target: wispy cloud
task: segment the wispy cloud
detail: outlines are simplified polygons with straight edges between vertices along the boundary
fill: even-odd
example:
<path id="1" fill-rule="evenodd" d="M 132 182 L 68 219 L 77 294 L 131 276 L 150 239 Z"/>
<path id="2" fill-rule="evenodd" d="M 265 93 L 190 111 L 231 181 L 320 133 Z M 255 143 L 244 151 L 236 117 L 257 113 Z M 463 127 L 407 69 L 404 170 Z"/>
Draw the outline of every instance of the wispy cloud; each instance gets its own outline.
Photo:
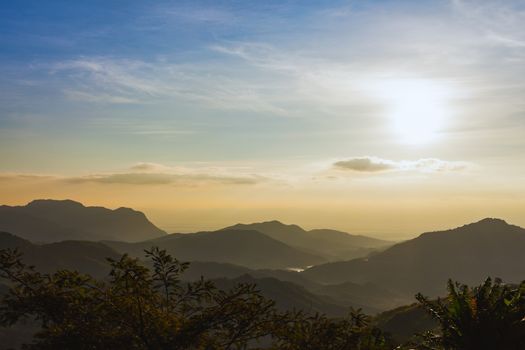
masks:
<path id="1" fill-rule="evenodd" d="M 113 95 L 106 93 L 100 93 L 72 90 L 64 89 L 65 96 L 72 100 L 84 102 L 110 103 L 115 104 L 136 104 L 141 102 L 133 98 L 123 96 Z"/>
<path id="2" fill-rule="evenodd" d="M 63 77 L 69 80 L 69 84 L 64 89 L 65 95 L 73 99 L 91 102 L 130 103 L 146 102 L 145 97 L 153 98 L 165 94 L 169 88 L 157 78 L 155 66 L 139 60 L 115 59 L 100 57 L 90 57 L 71 60 L 55 63 L 50 68 L 52 74 L 62 73 Z"/>
<path id="3" fill-rule="evenodd" d="M 285 115 L 289 112 L 276 102 L 278 94 L 271 91 L 264 82 L 253 79 L 245 72 L 238 74 L 232 74 L 230 66 L 213 63 L 174 63 L 163 60 L 151 61 L 122 59 L 107 57 L 89 57 L 54 63 L 49 70 L 53 75 L 63 79 L 63 92 L 66 97 L 76 101 L 121 104 L 149 104 L 155 102 L 177 99 L 198 103 L 202 106 L 216 109 L 239 110 L 271 113 L 277 115 Z"/>
<path id="4" fill-rule="evenodd" d="M 0 173 L 0 182 L 21 181 L 51 181 L 70 184 L 83 184 L 92 183 L 105 184 L 138 185 L 163 185 L 193 187 L 209 185 L 221 186 L 254 185 L 266 182 L 271 180 L 269 177 L 250 172 L 241 172 L 238 168 L 216 167 L 172 167 L 157 163 L 145 162 L 141 162 L 121 171 L 104 172 L 75 176 L 49 175 L 17 173 Z"/>
<path id="5" fill-rule="evenodd" d="M 223 118 L 240 128 L 234 137 L 254 132 L 252 125 L 245 121 L 254 114 L 265 117 L 285 116 L 297 118 L 297 123 L 280 123 L 267 128 L 273 134 L 297 134 L 305 138 L 314 131 L 327 134 L 335 130 L 353 134 L 353 144 L 359 153 L 376 153 L 365 147 L 370 137 L 380 135 L 383 144 L 394 142 L 395 137 L 389 128 L 388 105 L 367 89 L 371 82 L 381 84 L 392 78 L 444 81 L 460 93 L 450 97 L 452 114 L 441 132 L 446 136 L 455 133 L 462 137 L 473 130 L 509 127 L 501 120 L 508 119 L 523 128 L 524 58 L 523 13 L 518 1 L 498 2 L 457 0 L 414 6 L 406 2 L 369 2 L 362 6 L 320 6 L 306 17 L 292 17 L 291 31 L 261 30 L 258 23 L 239 35 L 222 35 L 221 31 L 203 34 L 192 26 L 187 30 L 199 38 L 191 42 L 173 40 L 173 49 L 169 48 L 171 32 L 164 27 L 154 32 L 160 35 L 151 47 L 162 48 L 160 57 L 153 52 L 117 56 L 89 55 L 68 57 L 49 65 L 37 65 L 54 74 L 44 76 L 41 70 L 32 78 L 52 81 L 48 90 L 59 89 L 70 102 L 63 105 L 71 108 L 58 117 L 65 119 L 79 107 L 92 104 L 101 109 L 110 107 L 104 117 L 125 120 L 121 128 L 138 135 L 149 135 L 172 139 L 186 133 L 207 132 L 206 125 L 221 125 Z M 241 18 L 237 3 L 221 4 L 177 6 L 164 10 L 163 25 L 171 18 L 178 24 L 186 21 L 204 26 L 208 23 L 220 25 Z M 216 135 L 232 140 L 230 132 L 218 127 Z M 12 94 L 6 83 L 7 104 L 13 104 Z M 88 123 L 102 115 L 90 113 Z M 137 129 L 130 130 L 130 123 L 138 123 Z M 274 13 L 265 13 L 270 22 Z M 161 126 L 169 120 L 173 127 Z M 305 144 L 305 152 L 314 151 Z M 268 21 L 263 28 L 272 28 Z"/>
<path id="6" fill-rule="evenodd" d="M 140 162 L 130 167 L 130 170 L 140 172 L 162 172 L 169 171 L 171 168 L 165 165 L 157 163 L 145 162 Z"/>
<path id="7" fill-rule="evenodd" d="M 447 161 L 433 158 L 429 158 L 416 160 L 407 160 L 397 161 L 384 159 L 376 157 L 356 157 L 338 161 L 333 164 L 333 168 L 337 170 L 350 171 L 366 173 L 372 173 L 400 171 L 421 172 L 425 173 L 448 172 L 453 172 L 468 170 L 473 165 L 467 162 L 455 161 Z"/>
<path id="8" fill-rule="evenodd" d="M 231 176 L 207 174 L 184 174 L 162 173 L 153 173 L 145 172 L 143 173 L 127 173 L 105 174 L 100 174 L 69 178 L 66 180 L 71 183 L 90 183 L 113 184 L 136 185 L 166 185 L 195 186 L 208 184 L 227 185 L 254 185 L 264 181 L 264 177 L 254 176 Z"/>
<path id="9" fill-rule="evenodd" d="M 39 174 L 21 173 L 10 172 L 6 172 L 4 173 L 0 173 L 0 182 L 10 182 L 14 180 L 31 181 L 44 181 L 56 179 L 56 176 L 50 175 Z"/>
<path id="10" fill-rule="evenodd" d="M 170 185 L 179 186 L 220 185 L 254 185 L 269 180 L 265 176 L 249 173 L 243 173 L 235 169 L 215 167 L 172 167 L 157 163 L 146 162 L 142 162 L 133 165 L 128 169 L 118 172 L 101 173 L 67 178 L 66 181 L 72 183 L 90 183 L 113 184 L 138 185 Z"/>
<path id="11" fill-rule="evenodd" d="M 315 21 L 319 29 L 315 36 L 306 41 L 307 33 L 301 36 L 283 34 L 279 42 L 263 36 L 241 40 L 215 38 L 207 47 L 199 47 L 202 59 L 196 60 L 144 59 L 127 59 L 107 57 L 84 57 L 56 63 L 51 70 L 65 74 L 64 93 L 68 98 L 82 102 L 120 104 L 145 104 L 176 99 L 192 102 L 211 109 L 236 110 L 281 116 L 330 115 L 339 116 L 350 113 L 355 117 L 372 114 L 382 104 L 369 95 L 366 86 L 368 81 L 398 76 L 453 79 L 463 90 L 471 90 L 483 96 L 479 98 L 480 105 L 490 92 L 478 90 L 489 81 L 494 85 L 515 86 L 515 76 L 520 74 L 508 75 L 502 61 L 525 59 L 525 40 L 521 28 L 524 16 L 514 1 L 502 3 L 454 0 L 426 11 L 419 11 L 417 16 L 409 16 L 401 5 L 391 8 L 392 14 L 377 10 L 380 6 L 365 6 L 361 9 L 350 6 L 332 6 L 318 11 Z M 171 17 L 178 21 L 227 24 L 238 17 L 229 7 L 195 6 L 190 5 L 163 9 L 164 20 Z M 513 52 L 505 54 L 493 46 L 511 47 Z M 347 20 L 333 21 L 334 14 Z M 349 33 L 347 37 L 342 37 L 341 33 Z"/>
<path id="12" fill-rule="evenodd" d="M 525 9 L 521 1 L 509 1 L 469 0 L 453 0 L 452 3 L 453 8 L 468 23 L 484 33 L 485 38 L 489 43 L 498 44 L 505 47 L 514 48 L 525 48 L 525 34 L 522 29 L 525 21 Z"/>

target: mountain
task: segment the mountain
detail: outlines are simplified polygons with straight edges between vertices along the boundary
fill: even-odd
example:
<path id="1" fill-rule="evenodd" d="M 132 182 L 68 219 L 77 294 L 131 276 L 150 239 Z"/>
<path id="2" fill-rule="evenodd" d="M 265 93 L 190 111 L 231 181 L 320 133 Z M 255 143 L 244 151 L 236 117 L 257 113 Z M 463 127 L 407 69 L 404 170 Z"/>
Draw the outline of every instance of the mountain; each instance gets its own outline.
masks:
<path id="1" fill-rule="evenodd" d="M 438 331 L 439 327 L 439 323 L 430 316 L 426 310 L 418 304 L 411 304 L 396 308 L 392 310 L 386 311 L 376 316 L 373 321 L 375 325 L 383 331 L 389 333 L 392 338 L 395 342 L 400 344 L 405 343 L 413 338 L 415 334 L 422 334 L 428 331 Z"/>
<path id="2" fill-rule="evenodd" d="M 112 258 L 116 259 L 120 256 L 117 252 L 101 243 L 82 241 L 66 241 L 41 245 L 32 243 L 26 240 L 6 232 L 0 232 L 0 249 L 12 248 L 10 249 L 18 248 L 23 255 L 22 260 L 26 264 L 35 266 L 36 270 L 43 272 L 53 272 L 60 269 L 71 269 L 97 277 L 107 276 L 110 268 L 106 258 Z"/>
<path id="3" fill-rule="evenodd" d="M 240 283 L 255 284 L 256 289 L 260 291 L 262 295 L 276 302 L 276 308 L 283 310 L 290 310 L 294 309 L 312 313 L 320 312 L 332 316 L 343 316 L 347 314 L 348 308 L 335 304 L 329 297 L 317 295 L 310 292 L 304 288 L 293 283 L 279 280 L 275 278 L 268 277 L 262 278 L 255 278 L 249 275 L 244 275 L 237 278 L 231 279 L 218 279 L 214 280 L 215 285 L 222 289 L 231 289 Z"/>
<path id="4" fill-rule="evenodd" d="M 261 268 L 283 269 L 290 268 L 304 268 L 308 266 L 324 262 L 323 258 L 286 245 L 259 232 L 251 230 L 222 230 L 213 232 L 203 232 L 188 234 L 173 234 L 156 239 L 135 243 L 111 242 L 104 242 L 120 252 L 129 253 L 136 256 L 143 256 L 143 250 L 156 246 L 166 250 L 178 259 L 184 261 L 196 261 L 226 263 L 243 266 L 254 269 Z"/>
<path id="5" fill-rule="evenodd" d="M 279 305 L 284 308 L 291 307 L 304 307 L 308 310 L 328 312 L 334 315 L 339 315 L 349 307 L 361 308 L 367 312 L 374 313 L 385 310 L 390 306 L 399 306 L 394 295 L 374 286 L 360 286 L 353 284 L 347 284 L 336 286 L 325 286 L 309 280 L 300 273 L 282 270 L 253 270 L 248 268 L 227 263 L 193 261 L 188 269 L 182 276 L 183 280 L 190 281 L 197 280 L 202 277 L 221 281 L 222 285 L 234 286 L 231 281 L 250 283 L 256 283 L 266 296 L 276 297 Z M 37 270 L 44 272 L 53 272 L 60 269 L 70 269 L 89 274 L 99 278 L 107 276 L 109 271 L 109 266 L 106 258 L 117 258 L 121 256 L 113 249 L 102 243 L 85 241 L 68 241 L 46 244 L 35 244 L 9 233 L 0 232 L 0 249 L 11 248 L 18 248 L 23 254 L 23 261 L 30 265 L 34 265 Z M 144 258 L 142 247 L 132 253 Z M 236 234 L 251 234 L 241 231 L 232 231 Z M 124 246 L 135 244 L 129 243 L 119 243 Z M 165 238 L 160 241 L 170 241 Z M 0 294 L 2 289 L 0 284 Z"/>
<path id="6" fill-rule="evenodd" d="M 324 285 L 307 279 L 304 275 L 297 272 L 282 270 L 274 270 L 266 269 L 254 270 L 230 264 L 207 262 L 200 262 L 196 261 L 191 263 L 189 268 L 181 277 L 187 281 L 194 281 L 204 277 L 207 279 L 235 279 L 248 276 L 258 281 L 262 280 L 273 279 L 279 280 L 287 285 L 291 284 L 304 289 L 310 294 L 319 297 L 333 305 L 347 309 L 348 307 L 361 308 L 365 313 L 374 314 L 413 302 L 413 297 L 403 297 L 384 288 L 371 284 L 360 285 L 348 282 L 342 284 L 332 285 Z M 264 285 L 259 285 L 264 292 Z"/>
<path id="7" fill-rule="evenodd" d="M 248 274 L 256 272 L 246 267 L 225 263 L 209 262 L 193 261 L 182 276 L 182 279 L 188 281 L 194 281 L 199 280 L 202 276 L 206 279 L 215 279 L 226 278 L 230 279 L 239 277 Z"/>
<path id="8" fill-rule="evenodd" d="M 316 229 L 307 231 L 296 225 L 287 225 L 277 221 L 269 221 L 267 222 L 248 224 L 238 224 L 226 228 L 223 230 L 253 230 L 261 232 L 274 239 L 289 245 L 323 257 L 329 261 L 346 260 L 366 256 L 370 253 L 378 249 L 385 248 L 393 243 L 369 237 L 358 235 L 352 235 L 348 233 L 340 231 L 325 229 Z"/>
<path id="9" fill-rule="evenodd" d="M 70 200 L 35 200 L 24 206 L 0 206 L 0 230 L 13 233 L 19 236 L 35 242 L 55 242 L 63 240 L 108 240 L 139 241 L 159 237 L 167 234 L 150 222 L 142 212 L 127 208 L 120 208 L 113 210 L 101 207 L 87 207 L 77 202 Z"/>
<path id="10" fill-rule="evenodd" d="M 525 278 L 525 229 L 512 225 L 498 219 L 485 219 L 475 223 L 445 231 L 425 233 L 414 239 L 396 245 L 384 251 L 365 258 L 355 259 L 350 261 L 330 263 L 313 267 L 303 272 L 306 277 L 321 283 L 334 283 L 351 282 L 360 284 L 373 283 L 408 296 L 419 292 L 431 296 L 438 296 L 444 293 L 447 279 L 451 278 L 466 284 L 479 284 L 488 276 L 501 278 L 507 282 L 519 282 Z"/>
<path id="11" fill-rule="evenodd" d="M 326 285 L 320 284 L 316 287 L 308 289 L 313 293 L 330 297 L 337 305 L 348 306 L 356 308 L 360 308 L 365 312 L 369 314 L 374 314 L 378 312 L 388 310 L 414 301 L 413 296 L 404 296 L 372 283 L 359 284 L 350 282 L 345 282 L 340 284 Z"/>

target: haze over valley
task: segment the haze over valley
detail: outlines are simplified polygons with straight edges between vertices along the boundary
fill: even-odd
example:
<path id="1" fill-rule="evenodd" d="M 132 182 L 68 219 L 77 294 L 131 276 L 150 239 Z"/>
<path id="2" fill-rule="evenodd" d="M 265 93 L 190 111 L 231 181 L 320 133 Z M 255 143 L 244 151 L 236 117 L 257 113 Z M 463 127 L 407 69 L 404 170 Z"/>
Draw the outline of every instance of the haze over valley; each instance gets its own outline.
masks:
<path id="1" fill-rule="evenodd" d="M 35 200 L 23 207 L 0 206 L 0 249 L 18 247 L 29 263 L 46 272 L 69 268 L 100 277 L 107 275 L 108 265 L 106 259 L 126 254 L 145 260 L 145 251 L 157 246 L 181 260 L 192 262 L 184 278 L 195 281 L 203 277 L 217 279 L 224 287 L 239 281 L 255 282 L 265 293 L 280 290 L 279 301 L 286 306 L 309 303 L 317 311 L 342 315 L 346 307 L 353 306 L 375 313 L 411 303 L 417 291 L 436 298 L 446 292 L 444 281 L 450 278 L 470 284 L 479 284 L 488 276 L 499 277 L 508 282 L 519 282 L 524 274 L 525 229 L 510 224 L 500 219 L 489 218 L 445 231 L 424 233 L 413 239 L 400 242 L 384 241 L 364 236 L 327 229 L 304 230 L 300 226 L 273 221 L 249 224 L 238 224 L 213 231 L 190 233 L 167 233 L 157 228 L 143 213 L 126 208 L 112 210 L 101 207 L 87 207 L 72 200 Z"/>

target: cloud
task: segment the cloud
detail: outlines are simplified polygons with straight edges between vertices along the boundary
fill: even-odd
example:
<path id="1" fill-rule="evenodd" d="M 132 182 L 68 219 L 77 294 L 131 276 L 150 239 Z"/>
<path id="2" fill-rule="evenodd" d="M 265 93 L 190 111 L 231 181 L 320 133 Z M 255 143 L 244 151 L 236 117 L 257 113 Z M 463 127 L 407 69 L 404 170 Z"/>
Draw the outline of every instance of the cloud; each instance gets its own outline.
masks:
<path id="1" fill-rule="evenodd" d="M 63 92 L 69 99 L 84 102 L 99 102 L 115 104 L 136 104 L 141 102 L 137 100 L 132 98 L 122 96 L 118 96 L 104 93 L 92 93 L 83 91 L 69 90 L 65 89 Z"/>
<path id="2" fill-rule="evenodd" d="M 429 158 L 427 159 L 422 159 L 415 161 L 401 161 L 399 164 L 399 170 L 415 170 L 423 172 L 450 172 L 463 171 L 469 169 L 474 165 L 467 162 L 457 161 L 446 161 L 438 159 Z"/>
<path id="3" fill-rule="evenodd" d="M 336 162 L 334 165 L 337 169 L 350 170 L 362 172 L 379 172 L 391 170 L 395 168 L 391 161 L 384 160 L 379 158 L 371 157 L 356 157 L 358 158 L 353 158 Z"/>
<path id="4" fill-rule="evenodd" d="M 169 109 L 158 106 L 163 103 L 173 105 L 173 119 L 186 119 L 185 101 L 206 116 L 210 109 L 219 115 L 224 109 L 270 116 L 289 116 L 307 119 L 326 118 L 326 128 L 341 130 L 340 122 L 329 117 L 345 118 L 346 128 L 364 136 L 369 130 L 386 129 L 383 117 L 388 106 L 366 89 L 367 84 L 395 78 L 440 79 L 462 93 L 450 99 L 452 105 L 462 107 L 444 133 L 460 130 L 470 131 L 480 126 L 500 126 L 503 116 L 522 111 L 523 85 L 521 81 L 525 56 L 522 26 L 523 12 L 518 11 L 517 2 L 463 1 L 436 2 L 427 6 L 409 6 L 407 2 L 388 4 L 372 2 L 357 7 L 352 3 L 341 6 L 325 5 L 315 10 L 311 18 L 298 16 L 290 26 L 301 31 L 281 31 L 277 41 L 272 31 L 257 30 L 239 35 L 211 35 L 210 40 L 198 41 L 190 48 L 174 46 L 173 52 L 163 51 L 163 56 L 135 55 L 130 60 L 119 56 L 82 56 L 52 64 L 54 83 L 49 88 L 58 88 L 72 101 L 94 104 L 128 105 L 132 114 L 141 109 L 134 108 L 136 104 L 150 104 L 143 109 L 152 122 Z M 208 5 L 204 6 L 179 5 L 159 12 L 179 23 L 194 22 L 200 24 L 227 23 L 235 19 L 246 20 L 235 8 Z M 171 29 L 164 27 L 161 40 L 167 40 Z M 505 88 L 503 93 L 495 98 L 495 88 Z M 253 17 L 248 21 L 256 25 Z"/>
<path id="5" fill-rule="evenodd" d="M 23 181 L 43 181 L 56 179 L 56 177 L 51 175 L 36 174 L 16 173 L 0 173 L 0 182 L 8 182 L 16 180 Z"/>
<path id="6" fill-rule="evenodd" d="M 505 1 L 499 2 L 484 0 L 452 0 L 453 9 L 463 17 L 469 24 L 485 34 L 488 43 L 493 43 L 512 48 L 521 48 L 525 47 L 525 35 L 522 30 L 525 19 L 525 10 L 521 1 Z"/>
<path id="7" fill-rule="evenodd" d="M 144 162 L 140 162 L 130 167 L 130 171 L 131 170 L 139 172 L 157 172 L 166 171 L 170 169 L 171 168 L 158 163 Z"/>
<path id="8" fill-rule="evenodd" d="M 300 35 L 285 32 L 278 41 L 270 36 L 217 37 L 197 47 L 200 59 L 192 60 L 171 59 L 169 54 L 161 58 L 126 59 L 100 56 L 86 56 L 53 64 L 52 68 L 62 80 L 63 92 L 69 99 L 90 103 L 129 104 L 154 104 L 160 101 L 186 100 L 211 109 L 237 110 L 283 116 L 336 115 L 350 115 L 357 120 L 364 115 L 377 115 L 376 110 L 385 107 L 364 86 L 372 81 L 394 76 L 452 79 L 462 91 L 473 91 L 482 94 L 491 92 L 476 91 L 481 87 L 504 85 L 516 90 L 515 96 L 523 96 L 519 80 L 522 65 L 509 68 L 504 60 L 525 60 L 525 40 L 520 26 L 525 15 L 515 1 L 501 3 L 486 1 L 451 0 L 442 4 L 434 4 L 423 8 L 400 5 L 368 4 L 362 8 L 351 5 L 323 6 L 314 11 L 316 36 L 309 35 L 310 27 L 303 23 L 304 33 Z M 177 21 L 226 24 L 246 17 L 238 14 L 239 8 L 180 5 L 157 12 Z M 333 21 L 334 13 L 346 20 Z M 350 33 L 342 38 L 340 33 Z M 483 117 L 474 120 L 482 122 Z M 484 95 L 480 102 L 487 100 Z"/>
<path id="9" fill-rule="evenodd" d="M 72 176 L 47 175 L 35 174 L 0 173 L 0 182 L 8 183 L 14 181 L 53 181 L 61 183 L 72 184 L 97 183 L 102 184 L 143 185 L 162 185 L 185 186 L 191 187 L 205 185 L 254 185 L 271 180 L 268 177 L 252 173 L 246 173 L 234 168 L 213 168 L 209 167 L 205 168 L 193 167 L 170 167 L 159 163 L 141 162 L 131 166 L 130 168 L 117 172 L 109 172 Z"/>
<path id="10" fill-rule="evenodd" d="M 63 90 L 65 96 L 73 100 L 88 102 L 102 102 L 120 104 L 127 104 L 144 103 L 147 98 L 151 99 L 166 94 L 168 89 L 165 83 L 159 79 L 154 65 L 140 60 L 120 59 L 114 59 L 102 57 L 91 57 L 68 60 L 51 65 L 50 70 L 53 75 L 65 80 L 66 86 Z"/>
<path id="11" fill-rule="evenodd" d="M 138 185 L 188 185 L 190 186 L 206 184 L 233 185 L 255 185 L 265 180 L 260 176 L 227 176 L 203 174 L 182 174 L 160 173 L 116 173 L 114 174 L 101 174 L 76 177 L 67 179 L 68 182 L 75 183 L 90 183 Z"/>
<path id="12" fill-rule="evenodd" d="M 242 71 L 246 67 L 238 69 L 232 75 L 232 67 L 218 61 L 203 63 L 176 63 L 163 60 L 154 61 L 122 59 L 107 57 L 86 57 L 54 63 L 50 67 L 50 72 L 63 85 L 62 92 L 67 98 L 77 101 L 93 103 L 126 104 L 147 104 L 164 101 L 172 102 L 174 98 L 193 102 L 208 108 L 230 110 L 238 110 L 271 113 L 275 115 L 288 115 L 289 111 L 277 102 L 283 95 L 281 91 L 271 93 L 266 84 L 267 76 L 254 76 L 250 70 Z"/>
<path id="13" fill-rule="evenodd" d="M 377 157 L 356 157 L 338 161 L 333 164 L 333 168 L 337 170 L 361 172 L 366 173 L 393 172 L 397 171 L 410 172 L 408 171 L 425 173 L 448 172 L 454 172 L 463 171 L 469 169 L 473 165 L 467 162 L 455 161 L 448 161 L 432 158 L 428 158 L 411 161 L 409 160 L 404 160 L 398 161 L 382 159 Z"/>
<path id="14" fill-rule="evenodd" d="M 254 185 L 267 180 L 266 177 L 254 174 L 235 173 L 235 169 L 219 168 L 196 168 L 172 167 L 157 163 L 145 162 L 140 162 L 121 172 L 94 174 L 82 176 L 67 178 L 66 181 L 72 183 L 90 183 L 113 184 L 140 185 L 179 185 L 194 186 L 207 184 L 224 185 Z"/>

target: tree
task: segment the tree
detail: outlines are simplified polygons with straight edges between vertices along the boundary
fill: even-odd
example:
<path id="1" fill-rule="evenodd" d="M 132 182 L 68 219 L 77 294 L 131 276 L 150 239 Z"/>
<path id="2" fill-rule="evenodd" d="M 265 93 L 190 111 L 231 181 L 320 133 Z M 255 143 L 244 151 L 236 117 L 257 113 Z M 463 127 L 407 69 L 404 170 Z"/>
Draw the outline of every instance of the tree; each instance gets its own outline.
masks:
<path id="1" fill-rule="evenodd" d="M 310 315 L 299 312 L 295 313 L 293 317 L 280 323 L 276 323 L 277 327 L 273 334 L 276 339 L 274 349 L 285 350 L 316 350 L 320 349 L 329 350 L 372 350 L 391 349 L 390 344 L 380 330 L 376 328 L 370 327 L 370 318 L 359 311 L 361 310 L 351 310 L 348 316 L 342 319 L 332 319 L 320 314 Z"/>
<path id="2" fill-rule="evenodd" d="M 428 333 L 424 345 L 420 348 L 453 350 L 458 349 L 466 350 L 501 349 L 511 350 L 525 349 L 525 281 L 518 286 L 505 285 L 498 278 L 494 282 L 489 278 L 480 286 L 473 288 L 453 282 L 449 279 L 448 286 L 448 297 L 444 300 L 431 301 L 420 294 L 415 297 L 431 315 L 439 322 L 441 334 Z"/>
<path id="3" fill-rule="evenodd" d="M 101 281 L 74 271 L 63 270 L 50 274 L 42 274 L 22 263 L 20 254 L 15 250 L 0 250 L 0 277 L 8 280 L 12 287 L 0 306 L 0 325 L 9 326 L 27 318 L 35 320 L 41 325 L 31 344 L 26 344 L 25 349 L 139 349 L 172 350 L 187 349 L 202 350 L 255 349 L 264 347 L 268 349 L 365 350 L 378 350 L 387 349 L 386 341 L 379 331 L 370 327 L 367 318 L 359 312 L 352 313 L 348 319 L 333 320 L 321 315 L 308 316 L 300 312 L 276 312 L 273 301 L 263 298 L 254 285 L 241 284 L 228 291 L 219 290 L 209 281 L 203 279 L 191 283 L 181 282 L 181 275 L 189 266 L 155 247 L 145 253 L 152 262 L 151 269 L 125 254 L 118 260 L 109 260 L 111 268 L 108 279 Z"/>
<path id="4" fill-rule="evenodd" d="M 27 345 L 29 349 L 241 349 L 250 341 L 267 335 L 270 328 L 266 326 L 273 316 L 273 302 L 265 299 L 250 285 L 240 285 L 229 291 L 217 290 L 211 282 L 202 280 L 192 283 L 181 283 L 180 275 L 188 266 L 156 248 L 146 253 L 153 261 L 153 272 L 125 254 L 120 260 L 110 260 L 111 270 L 108 282 L 95 280 L 89 276 L 66 270 L 50 274 L 41 274 L 21 262 L 19 253 L 9 250 L 0 252 L 0 275 L 14 283 L 0 308 L 0 322 L 4 325 L 11 325 L 23 318 L 31 317 L 41 322 L 42 329 L 37 333 L 33 344 Z"/>

